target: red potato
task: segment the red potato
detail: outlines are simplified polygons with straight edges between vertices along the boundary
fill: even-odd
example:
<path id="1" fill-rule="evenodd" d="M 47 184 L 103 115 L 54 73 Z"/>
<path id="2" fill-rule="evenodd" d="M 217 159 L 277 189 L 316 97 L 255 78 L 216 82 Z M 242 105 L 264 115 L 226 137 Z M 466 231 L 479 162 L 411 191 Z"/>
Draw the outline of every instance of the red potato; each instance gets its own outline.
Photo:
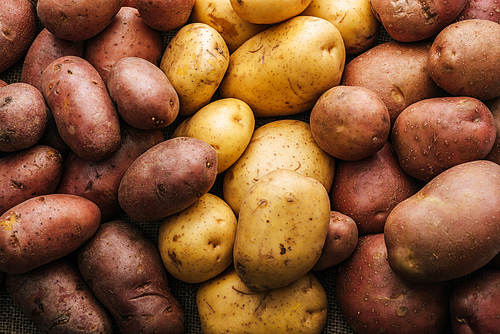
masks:
<path id="1" fill-rule="evenodd" d="M 0 79 L 0 88 L 1 88 L 8 85 L 8 83 L 3 80 Z"/>
<path id="2" fill-rule="evenodd" d="M 0 270 L 12 274 L 21 274 L 62 257 L 74 251 L 92 236 L 99 226 L 101 219 L 99 208 L 93 202 L 80 196 L 61 194 L 49 194 L 31 198 L 13 207 L 0 216 Z"/>
<path id="3" fill-rule="evenodd" d="M 163 53 L 163 41 L 161 33 L 147 26 L 141 18 L 137 9 L 132 7 L 122 7 L 110 23 L 104 30 L 94 37 L 86 41 L 85 59 L 91 63 L 97 70 L 106 84 L 109 73 L 115 62 L 124 57 L 137 57 L 145 59 L 158 66 L 161 60 Z"/>
<path id="4" fill-rule="evenodd" d="M 138 10 L 142 18 L 146 24 L 154 29 L 161 31 L 170 31 L 181 27 L 188 21 L 195 2 L 195 0 L 135 0 L 135 6 Z"/>
<path id="5" fill-rule="evenodd" d="M 485 101 L 485 105 L 488 107 L 492 114 L 495 122 L 496 136 L 494 144 L 492 148 L 488 154 L 484 159 L 490 160 L 499 164 L 500 164 L 500 96 L 491 100 Z"/>
<path id="6" fill-rule="evenodd" d="M 483 19 L 492 21 L 500 24 L 500 3 L 496 0 L 467 0 L 465 6 L 456 19 L 458 21 L 470 19 Z"/>

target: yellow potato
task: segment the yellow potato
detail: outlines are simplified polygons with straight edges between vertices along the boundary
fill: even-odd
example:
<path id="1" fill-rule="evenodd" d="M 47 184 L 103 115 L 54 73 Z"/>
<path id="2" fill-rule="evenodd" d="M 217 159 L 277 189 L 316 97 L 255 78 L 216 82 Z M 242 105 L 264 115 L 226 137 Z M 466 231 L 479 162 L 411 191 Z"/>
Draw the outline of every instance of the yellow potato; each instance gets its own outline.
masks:
<path id="1" fill-rule="evenodd" d="M 380 21 L 378 21 L 371 8 L 371 0 L 312 0 L 308 7 L 300 15 L 309 15 L 319 17 L 327 20 L 335 25 L 339 30 L 343 38 L 346 49 L 346 53 L 350 55 L 360 53 L 368 49 L 374 42 L 378 34 L 380 26 Z"/>
<path id="2" fill-rule="evenodd" d="M 243 198 L 237 223 L 233 252 L 233 259 L 235 270 L 242 281 L 252 290 L 259 291 L 284 287 L 304 275 L 312 269 L 320 257 L 328 232 L 330 217 L 330 202 L 328 193 L 322 184 L 317 180 L 287 169 L 277 169 L 267 174 L 254 185 L 250 189 Z"/>
<path id="3" fill-rule="evenodd" d="M 255 128 L 255 119 L 251 108 L 244 102 L 240 100 L 231 98 L 216 100 L 203 107 L 192 116 L 182 121 L 174 131 L 171 137 L 178 137 L 185 136 L 198 138 L 210 144 L 216 150 L 218 158 L 218 173 L 221 173 L 234 164 L 243 153 L 249 143 Z"/>
<path id="4" fill-rule="evenodd" d="M 158 234 L 158 246 L 161 257 L 168 272 L 178 279 L 188 283 L 199 283 L 215 277 L 226 269 L 232 262 L 232 253 L 237 221 L 236 217 L 229 206 L 221 199 L 213 194 L 207 193 L 189 207 L 178 213 L 165 218 L 161 223 Z"/>
<path id="5" fill-rule="evenodd" d="M 346 53 L 342 36 L 336 26 L 324 19 L 311 16 L 297 16 L 282 23 L 275 25 L 252 37 L 240 46 L 230 57 L 230 63 L 225 76 L 220 85 L 220 93 L 222 97 L 232 97 L 240 99 L 249 104 L 256 117 L 273 116 L 282 116 L 296 114 L 310 109 L 322 93 L 330 88 L 339 84 L 345 65 Z"/>
<path id="6" fill-rule="evenodd" d="M 246 21 L 258 24 L 271 24 L 278 23 L 293 17 L 301 13 L 309 4 L 312 0 L 247 0 L 243 1 L 239 0 L 229 0 L 235 12 Z"/>
<path id="7" fill-rule="evenodd" d="M 204 23 L 192 23 L 182 27 L 170 41 L 164 52 L 159 66 L 168 78 L 178 94 L 180 102 L 179 116 L 190 116 L 210 102 L 225 74 L 229 64 L 229 50 L 223 38 L 215 29 Z"/>
<path id="8" fill-rule="evenodd" d="M 243 196 L 256 182 L 269 172 L 280 168 L 293 170 L 303 175 L 318 179 L 329 192 L 332 185 L 335 171 L 335 162 L 334 158 L 321 149 L 314 140 L 308 123 L 298 120 L 290 120 L 284 119 L 268 123 L 256 129 L 247 148 L 240 158 L 225 172 L 223 182 L 223 195 L 225 200 L 238 215 Z"/>
<path id="9" fill-rule="evenodd" d="M 243 284 L 232 268 L 212 280 L 202 284 L 198 289 L 196 297 L 197 309 L 200 317 L 203 334 L 236 333 L 252 333 L 256 334 L 267 333 L 277 334 L 286 333 L 321 333 L 326 324 L 328 304 L 327 296 L 321 282 L 310 272 L 286 287 L 260 292 L 254 292 Z"/>
<path id="10" fill-rule="evenodd" d="M 245 20 L 236 14 L 231 4 L 230 0 L 196 0 L 191 13 L 190 21 L 204 23 L 209 25 L 218 31 L 224 39 L 231 53 L 235 51 L 241 44 L 251 37 L 266 29 L 270 25 L 264 24 L 255 24 Z"/>

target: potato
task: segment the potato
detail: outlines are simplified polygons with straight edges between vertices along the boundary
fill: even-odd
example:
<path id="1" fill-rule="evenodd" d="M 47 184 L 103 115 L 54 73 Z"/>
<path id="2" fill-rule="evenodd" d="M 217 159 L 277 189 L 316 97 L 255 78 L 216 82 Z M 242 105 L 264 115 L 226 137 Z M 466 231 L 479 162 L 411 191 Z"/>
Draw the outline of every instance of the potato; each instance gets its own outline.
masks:
<path id="1" fill-rule="evenodd" d="M 69 147 L 64 141 L 61 136 L 58 130 L 57 125 L 51 110 L 47 108 L 47 125 L 42 135 L 37 144 L 46 145 L 51 147 L 59 151 L 64 158 L 72 151 Z"/>
<path id="2" fill-rule="evenodd" d="M 84 1 L 62 0 L 37 0 L 36 11 L 39 19 L 45 28 L 58 38 L 73 41 L 81 41 L 89 39 L 101 32 L 111 22 L 113 18 L 118 12 L 123 4 L 123 0 L 94 0 Z"/>
<path id="3" fill-rule="evenodd" d="M 155 130 L 144 130 L 136 129 L 126 124 L 122 124 L 121 129 L 121 143 L 117 150 L 110 156 L 104 159 L 97 161 L 90 161 L 79 157 L 71 151 L 65 161 L 63 171 L 58 185 L 55 191 L 57 193 L 78 195 L 86 198 L 97 204 L 101 212 L 101 217 L 102 221 L 106 221 L 110 219 L 119 212 L 121 208 L 118 201 L 118 189 L 122 178 L 130 165 L 141 155 L 150 148 L 164 140 L 163 135 L 159 129 Z"/>
<path id="4" fill-rule="evenodd" d="M 42 72 L 51 62 L 62 56 L 70 55 L 84 57 L 85 43 L 84 41 L 78 41 L 74 42 L 58 38 L 45 28 L 43 28 L 37 35 L 25 55 L 21 71 L 21 77 L 19 81 L 30 84 L 42 91 L 41 82 Z"/>
<path id="5" fill-rule="evenodd" d="M 281 168 L 293 170 L 303 175 L 314 178 L 321 182 L 328 192 L 333 182 L 335 171 L 335 159 L 320 148 L 314 140 L 308 123 L 299 120 L 281 119 L 262 125 L 254 131 L 251 141 L 242 155 L 231 167 L 226 170 L 223 181 L 223 198 L 238 216 L 242 199 L 247 191 L 268 172 Z"/>
<path id="6" fill-rule="evenodd" d="M 493 116 L 495 123 L 496 132 L 496 136 L 494 144 L 492 148 L 485 158 L 486 160 L 490 160 L 500 164 L 500 95 L 499 97 L 484 102 L 491 112 Z"/>
<path id="7" fill-rule="evenodd" d="M 242 199 L 236 230 L 233 253 L 233 260 L 235 269 L 242 282 L 254 291 L 261 291 L 283 287 L 298 279 L 312 269 L 320 257 L 327 236 L 330 219 L 330 203 L 328 194 L 323 185 L 317 180 L 289 169 L 278 169 L 268 173 L 252 186 Z"/>
<path id="8" fill-rule="evenodd" d="M 208 143 L 216 150 L 218 159 L 218 174 L 223 172 L 236 162 L 243 153 L 250 141 L 255 128 L 255 118 L 251 109 L 246 103 L 240 100 L 232 98 L 221 99 L 216 100 L 203 107 L 192 116 L 187 118 L 179 124 L 172 134 L 172 137 L 178 137 L 182 136 L 193 137 L 203 140 Z"/>
<path id="9" fill-rule="evenodd" d="M 0 199 L 0 214 L 32 197 L 49 194 L 54 192 L 57 186 L 63 170 L 63 158 L 60 152 L 57 150 L 45 145 L 35 145 L 27 149 L 5 156 L 0 159 Z"/>
<path id="10" fill-rule="evenodd" d="M 453 166 L 464 162 L 482 159 L 489 153 L 493 146 L 496 138 L 496 130 L 494 118 L 486 105 L 479 100 L 471 97 L 452 97 L 426 99 L 415 103 L 403 110 L 394 123 L 391 135 L 391 141 L 396 155 L 401 166 L 406 173 L 420 180 L 428 181 L 443 171 Z"/>
<path id="11" fill-rule="evenodd" d="M 92 64 L 97 70 L 106 84 L 110 71 L 117 60 L 126 57 L 137 57 L 142 58 L 158 66 L 160 62 L 163 52 L 163 41 L 161 32 L 153 29 L 144 23 L 137 9 L 130 7 L 122 7 L 107 27 L 94 37 L 86 41 L 86 46 L 84 58 Z"/>
<path id="12" fill-rule="evenodd" d="M 443 1 L 422 1 L 418 0 L 402 1 L 380 0 L 371 0 L 371 5 L 374 12 L 390 36 L 395 40 L 402 42 L 410 42 L 421 41 L 435 35 L 448 25 L 452 23 L 465 6 L 467 0 Z"/>
<path id="13" fill-rule="evenodd" d="M 339 84 L 344 69 L 346 54 L 342 37 L 338 29 L 330 22 L 321 18 L 310 16 L 298 16 L 271 27 L 249 39 L 234 52 L 230 56 L 229 66 L 219 88 L 220 95 L 226 98 L 231 97 L 240 99 L 247 103 L 252 109 L 256 117 L 275 116 L 283 116 L 301 113 L 313 107 L 317 99 L 328 89 Z"/>
<path id="14" fill-rule="evenodd" d="M 180 106 L 179 98 L 177 93 L 167 77 L 159 67 L 148 61 L 139 57 L 126 57 L 118 60 L 113 66 L 110 71 L 106 82 L 109 93 L 116 106 L 118 112 L 123 120 L 129 124 L 139 129 L 158 129 L 166 127 L 174 122 L 178 115 Z"/>
<path id="15" fill-rule="evenodd" d="M 67 258 L 61 258 L 22 274 L 10 274 L 6 276 L 6 289 L 9 295 L 27 317 L 31 319 L 42 332 L 49 333 L 113 333 L 112 321 L 107 311 L 92 293 L 76 268 Z"/>
<path id="16" fill-rule="evenodd" d="M 94 161 L 103 159 L 115 152 L 120 142 L 120 131 L 119 116 L 108 92 L 105 84 L 96 69 L 85 59 L 75 56 L 63 56 L 50 63 L 42 74 L 42 92 L 56 122 L 61 137 L 74 153 L 84 159 Z"/>
<path id="17" fill-rule="evenodd" d="M 195 2 L 195 0 L 135 0 L 135 6 L 139 11 L 141 17 L 148 26 L 160 31 L 168 31 L 180 28 L 187 22 Z"/>
<path id="18" fill-rule="evenodd" d="M 238 16 L 247 21 L 256 24 L 272 24 L 279 23 L 298 15 L 310 4 L 311 0 L 280 0 L 274 1 L 256 0 L 250 1 L 230 0 L 231 5 Z"/>
<path id="19" fill-rule="evenodd" d="M 470 19 L 483 19 L 492 21 L 500 24 L 500 11 L 499 6 L 497 0 L 467 0 L 465 6 L 456 19 L 458 21 Z"/>
<path id="20" fill-rule="evenodd" d="M 210 102 L 225 74 L 229 64 L 229 51 L 223 38 L 213 27 L 203 23 L 192 23 L 182 27 L 169 42 L 164 52 L 160 63 L 160 67 L 168 78 L 178 94 L 180 101 L 180 107 L 179 114 L 183 116 L 190 116 Z"/>
<path id="21" fill-rule="evenodd" d="M 352 161 L 364 159 L 380 150 L 386 144 L 391 128 L 390 117 L 388 109 L 378 94 L 367 88 L 359 86 L 337 86 L 331 88 L 321 95 L 312 109 L 309 121 L 312 134 L 319 147 L 337 159 Z"/>
<path id="22" fill-rule="evenodd" d="M 227 203 L 217 196 L 208 192 L 187 208 L 162 220 L 158 233 L 158 248 L 164 264 L 170 274 L 181 281 L 189 283 L 199 283 L 209 280 L 221 273 L 232 264 L 233 256 L 233 248 L 237 222 L 237 218 Z"/>
<path id="23" fill-rule="evenodd" d="M 3 57 L 0 57 L 0 73 L 10 68 L 25 55 L 36 36 L 36 13 L 35 8 L 30 0 L 3 0 L 0 6 L 0 20 L 1 24 L 0 45 L 0 53 Z"/>
<path id="24" fill-rule="evenodd" d="M 413 281 L 442 281 L 462 277 L 484 266 L 500 252 L 500 182 L 500 165 L 486 160 L 480 160 L 460 164 L 446 170 L 427 183 L 421 190 L 396 206 L 387 217 L 384 231 L 389 263 L 396 274 Z"/>
<path id="25" fill-rule="evenodd" d="M 500 24 L 487 20 L 474 19 L 456 22 L 443 29 L 435 38 L 429 52 L 428 67 L 429 75 L 439 86 L 449 93 L 456 96 L 471 96 L 483 100 L 488 100 L 500 96 L 500 45 L 497 40 L 500 35 Z"/>
<path id="26" fill-rule="evenodd" d="M 327 236 L 320 257 L 312 269 L 316 271 L 320 271 L 339 264 L 350 257 L 354 251 L 358 242 L 358 228 L 355 221 L 348 216 L 336 211 L 331 211 Z"/>
<path id="27" fill-rule="evenodd" d="M 0 88 L 4 87 L 8 85 L 8 83 L 3 80 L 0 79 Z"/>
<path id="28" fill-rule="evenodd" d="M 493 333 L 498 330 L 499 319 L 500 315 L 500 303 L 498 303 L 500 296 L 500 270 L 479 270 L 464 279 L 459 281 L 452 291 L 450 298 L 450 311 L 451 325 L 454 333 L 458 334 L 473 333 Z"/>
<path id="29" fill-rule="evenodd" d="M 365 235 L 359 240 L 358 245 L 351 257 L 342 264 L 337 273 L 335 284 L 336 296 L 340 311 L 357 334 L 388 333 L 434 333 L 439 334 L 444 333 L 449 320 L 448 315 L 448 282 L 435 282 L 427 283 L 406 281 L 392 271 L 387 261 L 387 251 L 384 241 L 384 233 Z"/>
<path id="30" fill-rule="evenodd" d="M 248 39 L 253 36 L 269 27 L 269 24 L 256 24 L 246 21 L 236 14 L 231 4 L 230 0 L 196 0 L 192 9 L 189 21 L 193 23 L 204 23 L 209 25 L 213 28 L 218 31 L 226 43 L 231 54 Z"/>
<path id="31" fill-rule="evenodd" d="M 184 311 L 179 303 L 169 290 L 168 277 L 157 248 L 154 243 L 145 236 L 139 226 L 133 223 L 122 221 L 112 221 L 100 225 L 94 236 L 77 251 L 78 267 L 82 276 L 97 298 L 109 310 L 121 333 L 125 334 L 148 333 L 168 333 L 175 334 L 182 333 L 184 328 Z"/>
<path id="32" fill-rule="evenodd" d="M 401 43 L 394 41 L 379 44 L 357 56 L 346 65 L 342 79 L 341 84 L 349 86 L 361 86 L 375 91 L 383 101 L 387 107 L 393 124 L 400 112 L 411 104 L 420 100 L 443 95 L 442 91 L 431 78 L 427 70 L 430 45 L 423 43 Z"/>
<path id="33" fill-rule="evenodd" d="M 201 322 L 202 331 L 206 334 L 227 333 L 271 333 L 275 334 L 288 333 L 322 333 L 326 323 L 328 304 L 327 296 L 321 283 L 312 273 L 308 273 L 292 283 L 282 288 L 258 292 L 250 290 L 240 279 L 232 267 L 229 270 L 209 281 L 202 284 L 198 289 L 196 296 L 197 308 Z"/>
<path id="34" fill-rule="evenodd" d="M 19 274 L 27 272 L 42 265 L 62 257 L 74 251 L 92 236 L 99 226 L 101 219 L 99 208 L 93 202 L 80 196 L 61 194 L 48 194 L 31 198 L 11 208 L 0 216 L 0 270 L 12 274 Z"/>
<path id="35" fill-rule="evenodd" d="M 387 142 L 381 150 L 369 157 L 358 161 L 337 161 L 335 176 L 330 193 L 330 197 L 332 209 L 342 213 L 353 219 L 356 223 L 359 235 L 378 233 L 383 232 L 386 219 L 388 215 L 397 204 L 414 194 L 420 189 L 420 183 L 403 171 L 393 150 L 391 143 Z"/>
<path id="36" fill-rule="evenodd" d="M 28 84 L 16 82 L 0 88 L 0 151 L 7 152 L 16 152 L 30 147 L 36 144 L 42 136 L 46 128 L 48 120 L 47 107 L 43 95 L 38 89 L 33 86 Z"/>
<path id="37" fill-rule="evenodd" d="M 365 51 L 373 45 L 379 33 L 380 27 L 380 23 L 372 10 L 370 0 L 312 0 L 309 5 L 300 15 L 305 15 L 316 16 L 328 20 L 336 26 L 342 35 L 347 55 L 351 55 L 358 54 Z"/>
<path id="38" fill-rule="evenodd" d="M 177 137 L 162 142 L 150 148 L 132 163 L 123 176 L 118 189 L 118 200 L 121 208 L 127 213 L 130 218 L 139 222 L 151 221 L 161 219 L 185 209 L 210 190 L 215 182 L 217 174 L 217 153 L 209 144 L 197 138 L 185 137 Z"/>

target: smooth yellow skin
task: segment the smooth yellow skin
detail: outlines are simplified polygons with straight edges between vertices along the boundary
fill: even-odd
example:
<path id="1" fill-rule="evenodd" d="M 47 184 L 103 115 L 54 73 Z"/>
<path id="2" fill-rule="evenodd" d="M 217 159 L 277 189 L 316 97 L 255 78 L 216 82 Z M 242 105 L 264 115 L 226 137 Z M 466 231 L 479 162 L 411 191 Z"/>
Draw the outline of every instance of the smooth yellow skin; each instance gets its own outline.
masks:
<path id="1" fill-rule="evenodd" d="M 236 271 L 241 280 L 251 289 L 257 291 L 279 288 L 289 284 L 304 275 L 312 269 L 320 257 L 327 236 L 330 217 L 330 202 L 328 193 L 322 184 L 316 180 L 289 169 L 278 169 L 268 173 L 254 185 L 250 189 L 243 198 L 238 219 L 233 251 L 233 263 Z"/>
<path id="2" fill-rule="evenodd" d="M 273 24 L 278 23 L 293 17 L 301 13 L 309 4 L 312 0 L 234 0 L 229 0 L 235 12 L 243 19 L 252 23 L 261 24 Z"/>
<path id="3" fill-rule="evenodd" d="M 170 274 L 178 279 L 188 283 L 199 283 L 211 279 L 225 270 L 232 262 L 232 253 L 237 221 L 236 217 L 229 206 L 220 198 L 212 194 L 207 193 L 189 207 L 178 213 L 164 219 L 160 225 L 158 235 L 158 248 L 165 267 Z"/>
<path id="4" fill-rule="evenodd" d="M 248 146 L 242 155 L 224 174 L 223 187 L 224 200 L 230 205 L 234 212 L 238 215 L 243 196 L 256 182 L 269 172 L 279 168 L 290 169 L 303 175 L 318 179 L 329 192 L 332 185 L 335 172 L 335 162 L 334 158 L 321 149 L 314 140 L 308 123 L 298 120 L 288 120 L 284 119 L 268 123 L 256 129 Z"/>
<path id="5" fill-rule="evenodd" d="M 198 138 L 208 143 L 216 150 L 218 158 L 218 173 L 222 173 L 238 160 L 248 145 L 250 141 L 255 128 L 255 118 L 251 109 L 246 103 L 240 100 L 232 98 L 227 98 L 214 101 L 203 107 L 192 116 L 184 120 L 173 132 L 172 137 L 177 137 L 184 136 Z"/>
<path id="6" fill-rule="evenodd" d="M 379 31 L 380 25 L 380 21 L 378 21 L 371 8 L 371 4 L 370 0 L 312 0 L 309 6 L 299 15 L 309 15 L 319 17 L 327 20 L 335 25 L 339 30 L 343 38 L 346 49 L 348 55 L 358 54 L 368 49 L 374 43 Z"/>
<path id="7" fill-rule="evenodd" d="M 179 116 L 190 116 L 210 102 L 225 74 L 229 64 L 229 50 L 222 36 L 212 27 L 203 23 L 192 23 L 182 27 L 172 39 L 165 50 L 160 63 L 160 67 L 170 81 L 179 96 L 180 104 Z"/>
<path id="8" fill-rule="evenodd" d="M 232 97 L 241 99 L 250 105 L 256 117 L 293 115 L 311 109 L 321 94 L 330 88 L 339 84 L 345 65 L 346 54 L 343 39 L 338 29 L 331 23 L 324 19 L 311 16 L 298 16 L 279 24 L 271 27 L 252 37 L 231 54 L 230 63 L 225 76 L 220 85 L 220 93 L 222 97 Z"/>
<path id="9" fill-rule="evenodd" d="M 326 324 L 328 303 L 325 291 L 320 282 L 312 273 L 308 273 L 291 284 L 285 287 L 262 292 L 255 292 L 248 289 L 233 270 L 228 270 L 215 278 L 200 285 L 196 295 L 197 309 L 200 317 L 203 334 L 238 333 L 252 333 L 256 334 L 269 333 L 275 334 L 288 333 L 322 333 L 323 329 Z"/>
<path id="10" fill-rule="evenodd" d="M 236 14 L 231 4 L 230 0 L 196 0 L 191 12 L 190 21 L 204 23 L 209 25 L 219 32 L 224 39 L 231 53 L 234 51 L 249 38 L 266 29 L 270 25 L 264 24 L 256 24 L 246 21 Z"/>

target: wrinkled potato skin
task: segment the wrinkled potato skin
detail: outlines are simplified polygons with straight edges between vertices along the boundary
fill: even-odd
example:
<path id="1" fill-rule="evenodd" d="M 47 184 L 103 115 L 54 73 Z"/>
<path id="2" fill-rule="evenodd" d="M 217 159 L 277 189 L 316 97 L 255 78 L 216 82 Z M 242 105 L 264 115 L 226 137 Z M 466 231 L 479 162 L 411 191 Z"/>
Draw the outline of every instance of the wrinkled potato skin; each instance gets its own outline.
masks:
<path id="1" fill-rule="evenodd" d="M 0 159 L 0 214 L 28 199 L 36 196 L 49 194 L 54 192 L 57 186 L 63 170 L 63 158 L 60 152 L 57 150 L 45 145 L 35 145 L 30 148 L 8 155 Z"/>
<path id="2" fill-rule="evenodd" d="M 298 15 L 310 4 L 311 0 L 282 0 L 278 1 L 256 0 L 250 1 L 230 0 L 231 5 L 238 16 L 247 21 L 256 24 L 274 24 L 282 22 Z"/>
<path id="3" fill-rule="evenodd" d="M 500 5 L 498 0 L 467 0 L 465 6 L 456 19 L 458 21 L 470 19 L 483 19 L 492 21 L 500 24 Z"/>
<path id="4" fill-rule="evenodd" d="M 409 106 L 399 115 L 394 124 L 391 135 L 391 141 L 399 162 L 405 172 L 421 181 L 428 181 L 446 169 L 464 162 L 482 159 L 489 153 L 493 146 L 496 138 L 496 128 L 494 119 L 491 112 L 483 102 L 471 97 L 444 97 L 419 101 Z"/>
<path id="5" fill-rule="evenodd" d="M 78 267 L 83 277 L 97 298 L 110 311 L 122 334 L 150 333 L 175 334 L 182 333 L 184 329 L 184 313 L 182 307 L 169 290 L 168 277 L 157 248 L 154 243 L 145 236 L 137 224 L 117 220 L 101 224 L 93 237 L 78 250 L 77 255 Z"/>
<path id="6" fill-rule="evenodd" d="M 500 252 L 500 165 L 486 160 L 478 160 L 459 164 L 443 172 L 430 181 L 418 192 L 396 206 L 387 217 L 384 231 L 389 263 L 394 272 L 407 279 L 417 281 L 443 281 L 464 276 L 484 266 Z"/>
<path id="7" fill-rule="evenodd" d="M 100 208 L 91 201 L 79 196 L 60 194 L 49 194 L 31 198 L 11 208 L 0 216 L 0 270 L 12 274 L 21 274 L 73 252 L 93 235 L 101 222 Z"/>
<path id="8" fill-rule="evenodd" d="M 231 333 L 286 333 L 284 332 L 320 334 L 326 325 L 328 304 L 327 296 L 321 283 L 312 273 L 308 273 L 286 287 L 260 292 L 251 291 L 239 278 L 233 268 L 229 268 L 227 271 L 200 286 L 196 294 L 197 309 L 200 317 L 203 333 L 208 334 Z"/>
<path id="9" fill-rule="evenodd" d="M 82 333 L 111 334 L 113 330 L 111 319 L 103 306 L 97 300 L 83 279 L 75 266 L 67 258 L 61 258 L 22 274 L 10 274 L 6 276 L 6 288 L 9 295 L 27 317 L 37 324 L 38 328 L 45 333 Z"/>
<path id="10" fill-rule="evenodd" d="M 94 161 L 103 159 L 111 155 L 116 150 L 120 143 L 120 126 L 118 113 L 110 97 L 105 84 L 96 69 L 85 59 L 75 56 L 65 56 L 57 59 L 49 64 L 42 74 L 42 92 L 56 122 L 61 137 L 74 153 L 87 160 Z"/>
<path id="11" fill-rule="evenodd" d="M 85 56 L 84 58 L 94 66 L 101 76 L 105 83 L 115 62 L 124 57 L 138 57 L 149 61 L 158 67 L 163 53 L 163 42 L 161 32 L 157 31 L 146 25 L 140 16 L 137 9 L 130 7 L 122 7 L 107 27 L 97 35 L 86 41 Z"/>
<path id="12" fill-rule="evenodd" d="M 195 2 L 195 0 L 135 0 L 135 6 L 139 11 L 142 18 L 147 25 L 158 31 L 170 31 L 179 28 L 185 24 L 188 20 Z"/>
<path id="13" fill-rule="evenodd" d="M 362 334 L 385 333 L 389 334 L 412 333 L 443 333 L 449 320 L 448 303 L 448 287 L 446 282 L 430 283 L 420 283 L 408 281 L 395 274 L 391 269 L 387 261 L 387 254 L 383 233 L 362 236 L 355 250 L 349 259 L 342 263 L 337 274 L 335 285 L 337 300 L 340 310 L 356 333 Z"/>
<path id="14" fill-rule="evenodd" d="M 196 138 L 186 137 L 175 137 L 167 140 L 152 147 L 135 160 L 123 176 L 118 189 L 118 200 L 121 207 L 132 219 L 141 222 L 157 220 L 178 212 L 188 207 L 210 190 L 214 183 L 217 175 L 217 153 L 209 144 Z"/>
<path id="15" fill-rule="evenodd" d="M 428 70 L 431 77 L 439 86 L 449 93 L 455 96 L 471 96 L 483 101 L 495 98 L 500 96 L 500 45 L 498 38 L 500 35 L 500 24 L 488 20 L 472 19 L 455 22 L 443 29 L 435 38 L 429 51 Z"/>

